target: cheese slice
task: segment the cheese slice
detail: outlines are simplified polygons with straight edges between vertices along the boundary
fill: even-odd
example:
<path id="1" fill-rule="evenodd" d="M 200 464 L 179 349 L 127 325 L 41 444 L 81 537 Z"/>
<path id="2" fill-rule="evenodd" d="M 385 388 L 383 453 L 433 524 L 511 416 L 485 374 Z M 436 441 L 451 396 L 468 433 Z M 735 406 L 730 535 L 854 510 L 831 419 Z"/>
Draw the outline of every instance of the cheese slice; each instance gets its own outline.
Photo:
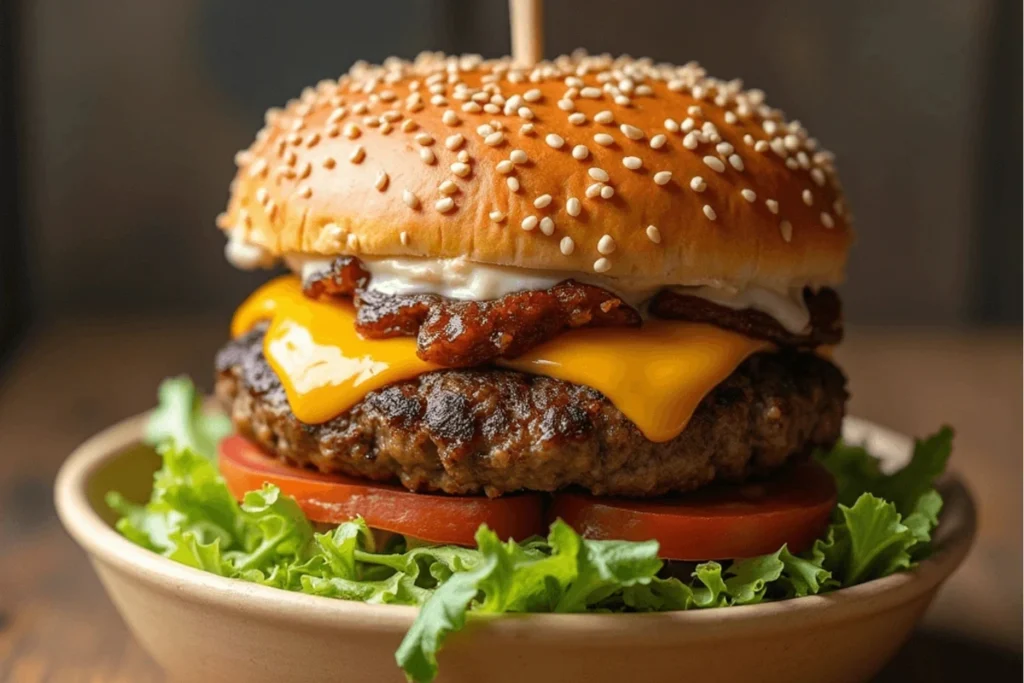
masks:
<path id="1" fill-rule="evenodd" d="M 771 344 L 706 324 L 650 319 L 638 328 L 587 328 L 568 331 L 514 359 L 497 361 L 500 365 L 523 372 L 544 375 L 594 388 L 602 393 L 653 442 L 670 441 L 683 430 L 701 400 L 752 353 L 771 348 Z M 404 337 L 382 340 L 363 339 L 354 329 L 356 310 L 348 300 L 314 301 L 303 295 L 298 277 L 285 275 L 262 286 L 239 307 L 232 322 L 232 334 L 237 337 L 261 321 L 270 321 L 264 340 L 264 355 L 284 386 L 291 409 L 299 420 L 312 424 L 324 422 L 348 410 L 371 391 L 443 367 L 418 358 L 414 338 Z"/>

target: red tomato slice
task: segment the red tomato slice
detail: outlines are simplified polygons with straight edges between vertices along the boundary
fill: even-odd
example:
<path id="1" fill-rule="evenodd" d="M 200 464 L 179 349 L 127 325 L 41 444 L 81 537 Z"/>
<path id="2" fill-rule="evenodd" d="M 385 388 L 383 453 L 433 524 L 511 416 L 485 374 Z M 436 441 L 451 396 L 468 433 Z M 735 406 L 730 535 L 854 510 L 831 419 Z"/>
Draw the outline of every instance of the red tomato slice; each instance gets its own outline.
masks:
<path id="1" fill-rule="evenodd" d="M 561 518 L 587 538 L 639 541 L 655 539 L 660 543 L 660 556 L 667 559 L 694 561 L 737 559 L 775 552 L 785 543 L 793 553 L 805 550 L 824 532 L 836 500 L 835 482 L 829 472 L 816 462 L 807 462 L 779 473 L 771 479 L 755 483 L 714 486 L 691 493 L 648 500 L 597 497 L 581 493 L 558 493 L 549 510 L 549 519 Z"/>
<path id="2" fill-rule="evenodd" d="M 457 496 L 414 493 L 400 486 L 384 484 L 338 475 L 328 475 L 288 466 L 269 456 L 247 439 L 238 435 L 225 438 L 220 445 L 219 468 L 233 495 L 240 500 L 247 491 L 261 488 L 264 482 L 274 483 L 286 494 L 294 498 L 311 521 L 338 524 L 361 515 L 370 527 L 410 536 L 436 544 L 475 545 L 474 535 L 480 525 L 485 524 L 501 538 L 524 539 L 532 535 L 546 533 L 543 511 L 545 500 L 538 494 L 509 495 L 493 499 L 480 496 Z"/>

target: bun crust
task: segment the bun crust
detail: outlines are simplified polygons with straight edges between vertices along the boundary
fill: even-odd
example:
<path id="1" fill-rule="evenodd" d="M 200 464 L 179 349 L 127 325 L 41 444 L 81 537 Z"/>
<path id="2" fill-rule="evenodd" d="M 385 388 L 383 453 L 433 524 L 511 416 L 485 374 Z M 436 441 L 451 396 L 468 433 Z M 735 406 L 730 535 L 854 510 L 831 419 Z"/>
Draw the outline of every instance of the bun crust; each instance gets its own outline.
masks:
<path id="1" fill-rule="evenodd" d="M 506 61 L 424 54 L 411 63 L 391 59 L 378 68 L 360 64 L 337 81 L 323 81 L 281 110 L 271 110 L 252 147 L 238 154 L 228 211 L 217 222 L 236 239 L 260 247 L 273 257 L 292 254 L 465 258 L 478 262 L 583 273 L 667 285 L 719 284 L 780 289 L 839 284 L 853 234 L 832 160 L 798 122 L 786 122 L 782 113 L 765 105 L 760 91 L 744 91 L 740 83 L 707 78 L 700 66 L 655 65 L 648 60 L 572 55 L 523 71 Z"/>

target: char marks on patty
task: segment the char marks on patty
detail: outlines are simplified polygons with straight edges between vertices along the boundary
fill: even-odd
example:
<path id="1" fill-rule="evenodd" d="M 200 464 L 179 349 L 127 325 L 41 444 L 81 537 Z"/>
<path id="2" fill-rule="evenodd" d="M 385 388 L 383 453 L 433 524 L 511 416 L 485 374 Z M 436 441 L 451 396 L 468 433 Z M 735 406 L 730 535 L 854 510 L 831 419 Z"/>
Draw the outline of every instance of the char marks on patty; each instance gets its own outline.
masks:
<path id="1" fill-rule="evenodd" d="M 589 388 L 546 377 L 490 368 L 437 371 L 372 392 L 346 412 L 321 425 L 303 424 L 291 412 L 281 383 L 262 356 L 262 327 L 226 345 L 217 356 L 217 394 L 227 407 L 238 431 L 292 465 L 384 481 L 398 480 L 411 490 L 494 496 L 523 489 L 549 491 L 576 485 L 604 495 L 651 496 L 694 489 L 714 481 L 739 481 L 769 473 L 792 460 L 806 457 L 817 447 L 830 447 L 839 436 L 846 398 L 845 379 L 836 366 L 818 356 L 788 350 L 753 355 L 703 399 L 685 430 L 669 442 L 653 443 L 601 393 Z"/>

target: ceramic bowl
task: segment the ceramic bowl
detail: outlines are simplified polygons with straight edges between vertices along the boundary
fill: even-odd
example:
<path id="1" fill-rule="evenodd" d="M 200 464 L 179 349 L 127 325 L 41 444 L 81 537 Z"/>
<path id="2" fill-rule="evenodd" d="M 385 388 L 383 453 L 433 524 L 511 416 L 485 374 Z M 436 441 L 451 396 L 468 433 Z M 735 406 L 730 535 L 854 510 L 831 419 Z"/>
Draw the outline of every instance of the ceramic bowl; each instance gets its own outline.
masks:
<path id="1" fill-rule="evenodd" d="M 948 478 L 942 485 L 946 505 L 936 537 L 935 553 L 912 571 L 820 596 L 758 605 L 676 613 L 593 615 L 526 615 L 471 619 L 466 629 L 448 639 L 440 658 L 440 681 L 619 682 L 641 680 L 691 680 L 829 683 L 867 681 L 901 647 L 943 583 L 967 555 L 975 529 L 975 511 L 969 494 L 959 481 Z M 158 457 L 141 443 L 145 414 L 115 425 L 86 442 L 69 457 L 56 480 L 56 503 L 62 523 L 87 553 L 112 600 L 141 644 L 175 681 L 245 681 L 249 683 L 295 683 L 403 681 L 393 653 L 417 613 L 412 607 L 375 606 L 298 594 L 215 576 L 173 562 L 126 541 L 111 528 L 113 515 L 103 502 L 104 492 L 115 489 L 139 500 L 146 498 Z M 910 439 L 858 419 L 846 420 L 846 439 L 864 443 L 893 465 L 907 456 Z"/>

